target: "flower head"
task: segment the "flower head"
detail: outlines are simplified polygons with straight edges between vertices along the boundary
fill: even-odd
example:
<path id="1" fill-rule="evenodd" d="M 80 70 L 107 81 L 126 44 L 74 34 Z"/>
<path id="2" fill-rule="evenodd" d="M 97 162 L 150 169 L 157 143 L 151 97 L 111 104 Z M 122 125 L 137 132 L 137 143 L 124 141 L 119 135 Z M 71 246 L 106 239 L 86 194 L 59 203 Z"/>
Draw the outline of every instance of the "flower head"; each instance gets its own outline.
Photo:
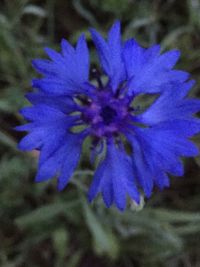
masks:
<path id="1" fill-rule="evenodd" d="M 99 156 L 101 160 L 96 170 L 88 195 L 90 202 L 101 191 L 106 206 L 110 207 L 113 203 L 121 210 L 125 208 L 127 195 L 138 203 L 141 190 L 149 198 L 155 185 L 160 189 L 169 186 L 168 174 L 182 176 L 184 171 L 180 156 L 190 157 L 198 155 L 198 148 L 188 139 L 200 131 L 200 122 L 192 115 L 200 110 L 200 100 L 188 98 L 187 94 L 193 85 L 194 81 L 188 81 L 188 73 L 173 68 L 179 57 L 179 53 L 176 49 L 160 55 L 160 48 L 157 44 L 149 48 L 143 48 L 133 39 L 124 42 L 121 40 L 120 23 L 116 22 L 109 31 L 107 41 L 95 30 L 91 28 L 91 33 L 101 64 L 101 71 L 94 69 L 90 70 L 88 46 L 83 35 L 79 38 L 76 48 L 72 47 L 66 40 L 62 40 L 61 45 L 62 49 L 61 54 L 48 48 L 45 50 L 51 60 L 37 59 L 33 61 L 33 65 L 38 72 L 42 74 L 43 78 L 33 80 L 33 86 L 37 91 L 27 95 L 28 100 L 32 103 L 32 107 L 22 109 L 21 114 L 30 122 L 16 129 L 30 132 L 19 144 L 19 149 L 26 150 L 36 149 L 40 151 L 39 164 L 36 181 L 45 181 L 56 175 L 58 179 L 58 189 L 62 190 L 67 184 L 80 159 L 82 145 L 86 137 L 91 137 L 92 145 L 92 153 L 94 157 Z M 150 107 L 143 111 L 133 106 L 134 102 L 137 96 L 143 94 L 149 95 L 157 94 L 157 98 Z M 102 80 L 102 75 L 107 76 L 107 81 Z M 79 131 L 75 130 L 79 125 Z"/>

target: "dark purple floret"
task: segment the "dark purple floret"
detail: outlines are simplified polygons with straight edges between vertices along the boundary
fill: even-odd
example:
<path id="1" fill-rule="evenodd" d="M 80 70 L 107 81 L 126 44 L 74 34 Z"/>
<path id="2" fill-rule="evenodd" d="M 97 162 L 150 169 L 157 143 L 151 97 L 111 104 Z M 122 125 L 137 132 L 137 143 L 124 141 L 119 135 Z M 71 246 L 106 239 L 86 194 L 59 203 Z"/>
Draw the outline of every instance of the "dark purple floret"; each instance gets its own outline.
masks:
<path id="1" fill-rule="evenodd" d="M 100 116 L 103 120 L 103 122 L 105 125 L 109 125 L 117 119 L 117 111 L 112 107 L 108 105 L 106 105 L 101 108 Z"/>
<path id="2" fill-rule="evenodd" d="M 115 136 L 124 130 L 131 122 L 131 114 L 129 111 L 129 104 L 126 97 L 121 98 L 117 97 L 112 93 L 105 89 L 98 91 L 98 88 L 95 96 L 90 98 L 91 99 L 87 101 L 88 103 L 82 106 L 81 114 L 82 122 L 89 125 L 88 126 L 90 129 L 90 133 L 91 135 L 99 138 Z"/>

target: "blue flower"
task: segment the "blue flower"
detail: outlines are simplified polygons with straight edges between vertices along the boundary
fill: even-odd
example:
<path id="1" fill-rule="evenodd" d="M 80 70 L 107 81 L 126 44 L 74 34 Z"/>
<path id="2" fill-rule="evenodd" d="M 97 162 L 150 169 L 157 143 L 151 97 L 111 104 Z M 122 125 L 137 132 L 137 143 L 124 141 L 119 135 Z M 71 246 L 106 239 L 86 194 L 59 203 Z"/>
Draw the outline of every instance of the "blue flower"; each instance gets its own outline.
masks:
<path id="1" fill-rule="evenodd" d="M 92 155 L 101 159 L 94 176 L 88 195 L 91 202 L 100 191 L 107 208 L 114 203 L 121 210 L 125 209 L 127 195 L 139 204 L 141 191 L 149 198 L 155 185 L 160 189 L 170 186 L 168 174 L 182 176 L 184 172 L 180 157 L 190 157 L 198 155 L 198 148 L 188 139 L 200 132 L 200 121 L 193 115 L 200 110 L 200 100 L 187 97 L 188 92 L 195 83 L 189 79 L 188 73 L 173 68 L 180 56 L 179 51 L 175 50 L 160 54 L 160 48 L 157 44 L 149 48 L 143 48 L 133 39 L 124 42 L 121 40 L 120 23 L 116 22 L 109 31 L 107 41 L 94 29 L 90 30 L 101 64 L 101 70 L 90 70 L 88 46 L 83 35 L 79 38 L 76 48 L 72 47 L 66 40 L 62 40 L 61 45 L 62 49 L 61 54 L 48 48 L 45 50 L 50 60 L 39 59 L 33 60 L 33 65 L 38 72 L 42 74 L 43 78 L 33 80 L 33 86 L 37 90 L 26 96 L 33 106 L 22 109 L 21 113 L 30 123 L 17 127 L 17 130 L 29 132 L 18 145 L 21 150 L 29 150 L 36 149 L 40 151 L 38 172 L 36 178 L 37 182 L 48 180 L 54 176 L 58 176 L 58 189 L 61 190 L 66 186 L 80 159 L 82 145 L 86 137 L 91 137 L 92 147 Z M 137 96 L 142 94 L 151 95 L 157 95 L 156 100 L 144 111 L 133 106 L 134 102 Z M 107 80 L 101 78 L 107 76 Z"/>

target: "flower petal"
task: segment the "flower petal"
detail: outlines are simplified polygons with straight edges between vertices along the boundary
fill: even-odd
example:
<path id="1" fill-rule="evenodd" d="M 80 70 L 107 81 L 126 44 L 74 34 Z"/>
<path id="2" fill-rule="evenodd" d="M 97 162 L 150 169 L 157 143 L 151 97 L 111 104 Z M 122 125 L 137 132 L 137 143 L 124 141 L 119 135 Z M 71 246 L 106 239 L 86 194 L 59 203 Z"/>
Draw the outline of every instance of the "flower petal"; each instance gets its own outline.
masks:
<path id="1" fill-rule="evenodd" d="M 44 49 L 52 61 L 39 59 L 33 60 L 33 65 L 38 72 L 42 73 L 45 77 L 42 79 L 34 79 L 32 83 L 34 87 L 39 89 L 44 92 L 51 94 L 72 96 L 74 94 L 87 92 L 88 87 L 84 87 L 84 83 L 88 83 L 89 73 L 89 54 L 86 42 L 83 35 L 79 38 L 76 49 L 73 49 L 66 41 L 62 41 L 62 49 L 63 55 L 49 48 Z"/>
<path id="2" fill-rule="evenodd" d="M 122 51 L 120 23 L 119 21 L 116 21 L 110 30 L 108 34 L 108 42 L 105 41 L 102 37 L 96 30 L 92 29 L 90 31 L 98 53 L 101 63 L 102 67 L 104 71 L 108 76 L 110 80 L 110 85 L 114 93 L 116 91 L 119 85 L 123 80 L 125 77 L 125 73 L 124 64 L 122 58 Z"/>
<path id="3" fill-rule="evenodd" d="M 200 101 L 196 99 L 184 99 L 185 95 L 195 82 L 191 81 L 183 84 L 178 83 L 172 84 L 164 87 L 164 91 L 158 99 L 143 113 L 137 116 L 137 120 L 144 124 L 153 125 L 169 120 L 179 120 L 177 119 L 183 120 L 192 119 L 192 115 L 200 110 Z"/>
<path id="4" fill-rule="evenodd" d="M 56 150 L 52 153 L 45 155 L 46 160 L 41 164 L 40 160 L 39 169 L 36 178 L 36 182 L 44 181 L 49 179 L 56 175 L 58 175 L 58 189 L 61 190 L 66 186 L 72 174 L 78 163 L 80 156 L 81 150 L 82 138 L 80 135 L 68 134 L 62 141 L 58 146 Z M 42 150 L 41 154 L 44 153 Z"/>
<path id="5" fill-rule="evenodd" d="M 158 54 L 160 48 L 156 46 L 149 48 L 145 49 L 140 46 L 135 40 L 132 39 L 125 42 L 123 49 L 123 56 L 126 70 L 129 82 L 128 85 L 128 95 L 136 95 L 142 93 L 155 93 L 160 92 L 164 90 L 162 86 L 165 84 L 168 84 L 172 82 L 185 82 L 188 78 L 188 73 L 182 71 L 176 70 L 172 70 L 180 55 L 179 51 L 175 50 L 170 51 L 161 55 Z"/>
<path id="6" fill-rule="evenodd" d="M 113 201 L 120 210 L 124 210 L 126 203 L 126 194 L 128 194 L 137 202 L 139 202 L 139 194 L 137 190 L 136 186 L 134 182 L 135 180 L 133 176 L 133 171 L 131 162 L 127 155 L 112 143 L 108 144 L 106 157 L 100 164 L 97 169 L 88 195 L 90 201 L 95 197 L 97 193 L 102 192 L 104 201 L 107 207 L 109 207 Z"/>
<path id="7" fill-rule="evenodd" d="M 21 127 L 16 129 L 20 131 L 28 131 L 30 132 L 27 136 L 23 138 L 19 144 L 19 148 L 23 150 L 27 150 L 38 149 L 42 147 L 50 146 L 51 148 L 55 146 L 68 133 L 70 127 L 72 127 L 75 120 L 74 116 L 67 116 L 63 113 L 57 109 L 48 106 L 43 104 L 39 104 L 32 107 L 28 107 L 21 109 L 21 113 L 24 117 L 32 122 Z"/>
<path id="8" fill-rule="evenodd" d="M 136 175 L 137 180 L 139 184 L 143 189 L 147 197 L 150 197 L 152 192 L 153 186 L 153 179 L 152 174 L 147 163 L 146 164 L 146 160 L 143 154 L 142 148 L 136 139 L 131 139 L 134 152 L 132 154 L 132 159 L 133 163 L 134 171 Z"/>
<path id="9" fill-rule="evenodd" d="M 51 107 L 55 108 L 61 111 L 66 114 L 67 113 L 69 113 L 75 110 L 75 104 L 71 98 L 67 96 L 63 96 L 47 95 L 45 93 L 39 92 L 37 93 L 30 93 L 26 94 L 26 97 L 33 105 L 44 104 Z"/>
<path id="10" fill-rule="evenodd" d="M 183 165 L 179 158 L 179 157 L 183 156 L 187 157 L 196 156 L 199 154 L 198 148 L 190 141 L 186 139 L 184 135 L 181 135 L 181 131 L 176 130 L 165 127 L 160 127 L 158 124 L 158 127 L 147 128 L 141 129 L 134 127 L 134 134 L 128 134 L 126 135 L 131 145 L 133 150 L 132 155 L 133 165 L 137 180 L 139 184 L 143 189 L 148 198 L 151 194 L 154 182 L 161 190 L 164 186 L 169 186 L 169 180 L 166 174 L 167 173 L 177 176 L 182 176 L 184 172 Z"/>
<path id="11" fill-rule="evenodd" d="M 147 162 L 150 167 L 151 165 L 151 161 L 154 157 L 154 162 L 156 162 L 156 165 L 164 171 L 177 176 L 182 176 L 184 172 L 182 164 L 178 158 L 181 156 L 187 156 L 196 155 L 198 152 L 196 148 L 188 141 L 179 135 L 176 135 L 172 132 L 168 132 L 160 130 L 160 131 L 155 127 L 148 129 L 149 128 L 141 129 L 137 128 L 134 129 L 135 137 L 140 145 Z M 134 151 L 135 142 L 134 139 L 131 135 L 127 135 L 127 137 L 131 143 Z"/>

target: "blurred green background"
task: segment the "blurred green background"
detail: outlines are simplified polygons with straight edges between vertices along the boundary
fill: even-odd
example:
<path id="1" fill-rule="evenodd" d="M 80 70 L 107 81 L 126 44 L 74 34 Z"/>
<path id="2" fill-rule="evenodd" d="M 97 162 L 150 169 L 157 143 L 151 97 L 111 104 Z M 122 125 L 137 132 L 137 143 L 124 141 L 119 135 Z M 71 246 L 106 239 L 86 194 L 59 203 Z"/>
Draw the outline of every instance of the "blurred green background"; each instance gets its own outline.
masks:
<path id="1" fill-rule="evenodd" d="M 92 26 L 105 33 L 116 18 L 122 20 L 123 38 L 134 37 L 145 47 L 155 43 L 161 43 L 163 50 L 177 48 L 182 51 L 182 58 L 178 67 L 189 71 L 197 81 L 197 85 L 192 92 L 192 96 L 200 96 L 199 86 L 200 82 L 200 0 L 185 0 L 181 1 L 169 0 L 50 0 L 43 1 L 39 0 L 0 0 L 0 125 L 1 129 L 0 136 L 0 266 L 5 267 L 104 267 L 155 267 L 159 266 L 180 267 L 200 267 L 200 158 L 185 160 L 185 176 L 179 179 L 172 177 L 171 187 L 161 192 L 155 191 L 151 199 L 137 207 L 130 203 L 126 212 L 120 213 L 115 208 L 105 209 L 100 197 L 92 205 L 88 205 L 86 198 L 86 192 L 94 171 L 88 163 L 88 154 L 84 153 L 83 159 L 70 184 L 63 192 L 57 192 L 55 180 L 39 184 L 34 183 L 34 176 L 36 172 L 37 152 L 23 153 L 17 150 L 16 145 L 23 134 L 15 132 L 12 128 L 24 122 L 18 113 L 18 109 L 28 104 L 24 97 L 25 93 L 31 90 L 30 80 L 36 75 L 31 66 L 31 59 L 44 56 L 43 46 L 49 46 L 58 50 L 62 36 L 74 44 L 81 32 L 85 32 L 91 51 L 91 62 L 97 61 L 87 28 Z M 196 142 L 200 145 L 200 141 L 196 138 Z"/>

